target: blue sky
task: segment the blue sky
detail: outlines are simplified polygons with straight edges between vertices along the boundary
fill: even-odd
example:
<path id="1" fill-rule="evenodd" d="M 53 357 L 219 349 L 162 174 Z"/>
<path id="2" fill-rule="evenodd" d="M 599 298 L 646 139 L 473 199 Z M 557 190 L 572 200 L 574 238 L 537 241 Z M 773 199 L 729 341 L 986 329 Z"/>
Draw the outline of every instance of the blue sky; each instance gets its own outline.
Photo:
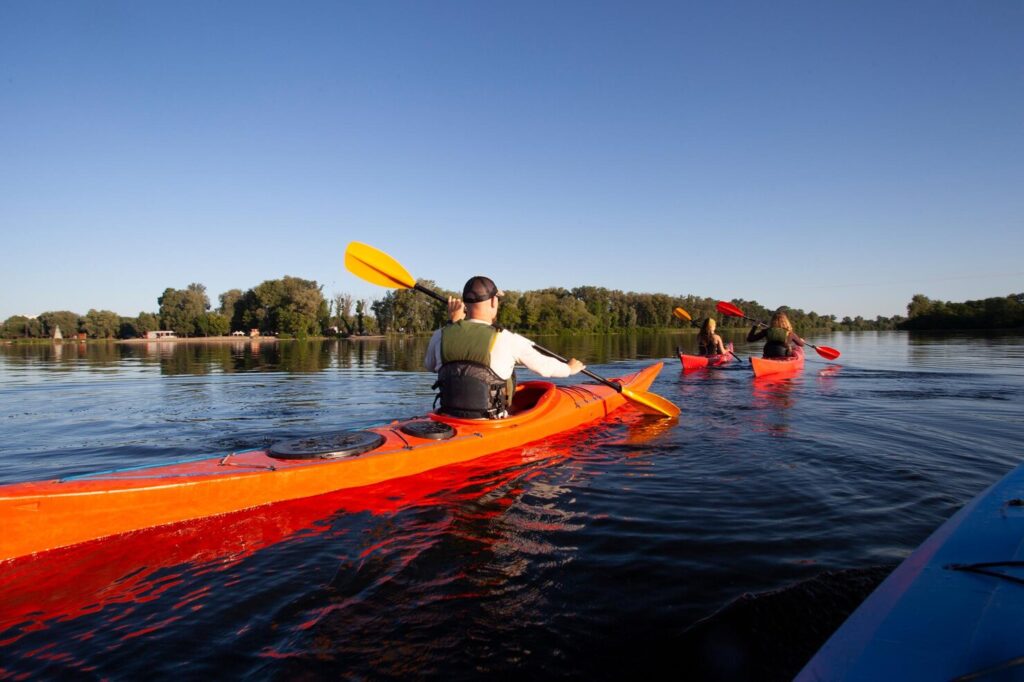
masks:
<path id="1" fill-rule="evenodd" d="M 1016 0 L 973 2 L 275 2 L 10 2 L 0 3 L 0 231 L 5 255 L 0 317 L 54 310 L 110 309 L 127 316 L 155 309 L 162 289 L 201 281 L 212 295 L 287 274 L 320 281 L 326 295 L 343 291 L 371 299 L 384 293 L 349 276 L 342 266 L 343 247 L 352 239 L 370 243 L 392 254 L 415 275 L 457 290 L 470 274 L 488 273 L 506 290 L 589 284 L 628 290 L 733 298 L 849 316 L 900 315 L 915 292 L 951 301 L 1024 292 L 1024 4 Z"/>

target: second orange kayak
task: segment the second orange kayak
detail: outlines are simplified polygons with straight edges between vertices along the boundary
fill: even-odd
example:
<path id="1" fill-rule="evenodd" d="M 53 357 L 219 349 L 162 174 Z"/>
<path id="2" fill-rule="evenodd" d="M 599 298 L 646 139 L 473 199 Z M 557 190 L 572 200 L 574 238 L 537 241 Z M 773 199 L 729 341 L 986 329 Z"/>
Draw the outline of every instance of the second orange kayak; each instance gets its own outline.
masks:
<path id="1" fill-rule="evenodd" d="M 508 418 L 497 420 L 465 420 L 434 413 L 363 430 L 324 434 L 258 449 L 195 458 L 151 467 L 140 467 L 53 480 L 0 485 L 0 561 L 137 530 L 213 516 L 287 500 L 299 499 L 412 475 L 530 443 L 604 417 L 628 401 L 614 389 L 597 383 L 559 386 L 543 381 L 527 381 L 518 386 Z M 614 381 L 637 392 L 647 390 L 663 366 L 660 362 Z"/>
<path id="2" fill-rule="evenodd" d="M 767 358 L 751 357 L 750 361 L 755 377 L 770 375 L 781 375 L 794 374 L 802 370 L 804 366 L 804 353 L 802 347 L 794 346 L 793 355 L 787 358 L 771 359 Z"/>

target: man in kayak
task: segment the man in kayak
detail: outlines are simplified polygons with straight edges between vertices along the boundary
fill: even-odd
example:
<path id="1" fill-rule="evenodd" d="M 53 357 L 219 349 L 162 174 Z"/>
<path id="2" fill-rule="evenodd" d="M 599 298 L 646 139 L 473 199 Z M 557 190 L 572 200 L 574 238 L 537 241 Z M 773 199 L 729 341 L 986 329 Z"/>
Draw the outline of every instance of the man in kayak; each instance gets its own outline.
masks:
<path id="1" fill-rule="evenodd" d="M 747 342 L 754 342 L 762 339 L 766 340 L 763 350 L 763 358 L 784 358 L 793 355 L 793 344 L 804 347 L 804 340 L 792 331 L 792 325 L 784 312 L 778 311 L 773 315 L 767 328 L 759 330 L 759 325 L 755 324 L 747 335 Z"/>
<path id="2" fill-rule="evenodd" d="M 495 323 L 498 314 L 499 300 L 504 294 L 489 277 L 475 276 L 466 282 L 461 300 L 451 297 L 448 304 L 450 323 L 435 332 L 428 345 L 424 362 L 427 369 L 439 373 L 434 388 L 439 388 L 440 412 L 462 418 L 501 418 L 507 416 L 516 385 L 515 366 L 520 363 L 543 377 L 566 377 L 580 372 L 586 366 L 574 358 L 565 363 L 540 353 L 529 339 L 499 327 Z"/>

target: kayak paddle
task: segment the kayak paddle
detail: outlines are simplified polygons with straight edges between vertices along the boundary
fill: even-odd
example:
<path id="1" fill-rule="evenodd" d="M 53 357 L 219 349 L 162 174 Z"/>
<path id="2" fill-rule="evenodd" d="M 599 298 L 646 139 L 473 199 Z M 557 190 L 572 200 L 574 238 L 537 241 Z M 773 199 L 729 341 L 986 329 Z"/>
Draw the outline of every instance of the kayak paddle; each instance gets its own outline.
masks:
<path id="1" fill-rule="evenodd" d="M 700 328 L 700 326 L 695 322 L 687 311 L 681 307 L 676 306 L 673 310 L 673 315 L 681 320 L 689 322 L 696 327 Z M 733 350 L 726 348 L 726 351 L 739 361 L 740 359 Z"/>
<path id="2" fill-rule="evenodd" d="M 742 311 L 736 306 L 730 303 L 723 301 L 719 301 L 716 305 L 716 309 L 721 313 L 725 315 L 742 318 L 755 323 L 759 325 L 767 327 L 768 325 L 761 321 L 745 316 Z M 805 340 L 801 339 L 807 345 L 815 349 L 820 356 L 829 360 L 835 360 L 841 355 L 840 351 L 830 347 L 811 344 Z"/>
<path id="3" fill-rule="evenodd" d="M 388 288 L 411 289 L 427 295 L 447 305 L 448 299 L 440 294 L 417 283 L 414 277 L 397 261 L 385 253 L 371 246 L 357 242 L 349 242 L 345 252 L 345 267 L 353 274 L 369 282 Z M 675 417 L 682 413 L 680 409 L 670 401 L 651 392 L 632 390 L 584 369 L 583 374 L 615 390 L 630 401 L 646 408 L 650 411 L 669 417 Z M 534 350 L 564 362 L 569 362 L 552 351 L 534 344 Z"/>

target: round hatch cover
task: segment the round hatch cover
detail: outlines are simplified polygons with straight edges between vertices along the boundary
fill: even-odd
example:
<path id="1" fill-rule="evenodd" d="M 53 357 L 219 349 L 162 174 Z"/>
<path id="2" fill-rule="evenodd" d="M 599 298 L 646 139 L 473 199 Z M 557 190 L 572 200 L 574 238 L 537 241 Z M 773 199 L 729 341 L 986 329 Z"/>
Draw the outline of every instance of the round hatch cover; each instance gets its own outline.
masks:
<path id="1" fill-rule="evenodd" d="M 283 441 L 272 445 L 269 451 L 271 457 L 282 459 L 324 459 L 337 458 L 361 454 L 379 447 L 386 439 L 378 433 L 367 431 L 343 431 L 334 433 L 314 436 L 288 441 Z"/>
<path id="2" fill-rule="evenodd" d="M 400 430 L 404 433 L 411 436 L 419 438 L 437 440 L 442 440 L 450 438 L 455 435 L 455 429 L 450 425 L 442 422 L 432 421 L 415 421 L 404 424 Z"/>

